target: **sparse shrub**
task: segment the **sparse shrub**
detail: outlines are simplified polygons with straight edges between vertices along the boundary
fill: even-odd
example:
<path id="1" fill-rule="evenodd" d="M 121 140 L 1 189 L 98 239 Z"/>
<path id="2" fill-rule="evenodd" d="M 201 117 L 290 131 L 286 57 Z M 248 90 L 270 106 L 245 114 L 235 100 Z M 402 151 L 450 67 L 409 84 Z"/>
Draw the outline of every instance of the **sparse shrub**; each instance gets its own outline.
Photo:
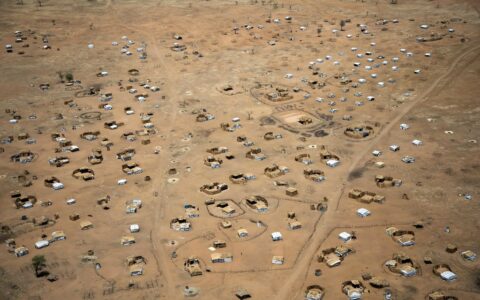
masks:
<path id="1" fill-rule="evenodd" d="M 72 73 L 71 72 L 67 72 L 65 75 L 65 79 L 69 82 L 73 81 L 74 77 Z"/>

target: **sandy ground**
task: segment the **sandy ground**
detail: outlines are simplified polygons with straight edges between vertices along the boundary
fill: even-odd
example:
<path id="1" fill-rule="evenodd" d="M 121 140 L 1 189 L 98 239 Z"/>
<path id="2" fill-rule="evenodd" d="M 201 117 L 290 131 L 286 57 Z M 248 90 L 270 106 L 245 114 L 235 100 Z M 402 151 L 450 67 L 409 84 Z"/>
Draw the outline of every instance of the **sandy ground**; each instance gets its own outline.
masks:
<path id="1" fill-rule="evenodd" d="M 246 289 L 253 299 L 305 299 L 309 286 L 321 286 L 325 299 L 349 299 L 341 288 L 347 281 L 358 280 L 363 287 L 362 299 L 383 299 L 387 289 L 394 299 L 425 299 L 436 290 L 459 299 L 480 299 L 480 272 L 478 260 L 469 261 L 460 256 L 466 249 L 480 254 L 478 207 L 480 172 L 478 82 L 480 72 L 479 7 L 477 1 L 401 1 L 394 6 L 387 1 L 285 1 L 53 1 L 25 1 L 21 6 L 12 1 L 0 1 L 0 39 L 3 45 L 12 44 L 13 52 L 1 51 L 0 177 L 2 242 L 14 238 L 17 247 L 28 247 L 28 255 L 17 258 L 7 246 L 0 254 L 0 299 L 183 299 L 186 285 L 199 293 L 192 299 L 235 299 L 238 289 Z M 405 253 L 415 264 L 417 275 L 407 279 L 384 266 L 396 253 Z M 354 250 L 332 269 L 318 259 L 324 250 L 342 245 Z M 126 149 L 136 149 L 131 161 L 144 170 L 141 174 L 126 175 L 116 154 Z M 416 245 L 403 247 L 385 232 L 390 227 L 413 232 Z M 353 188 L 385 196 L 384 203 L 363 203 L 348 196 Z M 58 280 L 35 276 L 31 261 L 36 254 L 46 258 L 45 270 Z M 143 256 L 143 276 L 130 276 L 127 256 Z M 77 152 L 55 152 L 60 146 L 51 134 L 57 133 L 81 149 Z M 53 242 L 47 248 L 35 249 L 35 242 L 50 238 L 52 232 L 62 230 L 67 240 Z M 183 265 L 188 257 L 198 258 L 203 275 L 191 277 Z M 443 280 L 432 270 L 444 263 L 459 277 L 451 282 Z M 268 210 L 259 213 L 245 201 L 252 196 L 265 197 Z M 226 184 L 229 188 L 213 196 L 202 192 L 200 187 L 217 182 Z M 378 187 L 375 175 L 390 176 L 403 182 L 400 186 Z M 322 147 L 340 159 L 340 165 L 330 168 L 320 156 Z M 171 220 L 186 217 L 192 230 L 183 232 L 171 229 Z M 94 180 L 86 181 L 71 176 L 76 169 L 84 167 L 94 171 Z M 15 199 L 31 195 L 37 198 L 32 208 L 16 208 Z M 288 172 L 274 179 L 265 175 L 265 167 L 288 167 Z M 231 263 L 212 263 L 211 253 L 229 253 L 234 257 Z M 317 183 L 303 176 L 305 170 L 322 170 L 325 179 Z M 27 163 L 13 162 L 11 156 L 30 150 L 34 159 Z M 354 138 L 345 134 L 347 128 L 370 130 L 368 137 Z M 143 203 L 136 213 L 126 214 L 127 202 L 139 198 Z M 256 178 L 239 184 L 231 181 L 230 175 L 253 174 Z M 65 187 L 55 191 L 43 182 L 54 175 Z M 102 150 L 103 162 L 92 165 L 88 159 L 94 149 Z M 51 158 L 66 156 L 70 162 L 62 167 L 48 165 Z M 203 162 L 210 155 L 222 161 L 220 168 L 212 168 Z M 356 239 L 344 242 L 337 237 L 340 232 L 355 232 Z M 371 276 L 388 281 L 388 287 L 373 288 Z M 265 159 L 250 159 L 246 153 L 259 147 Z M 130 246 L 121 246 L 120 239 L 129 234 L 137 241 Z M 81 138 L 82 133 L 99 131 L 97 139 L 90 141 Z M 77 82 L 69 86 L 59 74 L 71 73 Z M 214 155 L 206 151 L 215 147 L 228 147 L 228 152 Z M 223 212 L 218 203 L 225 202 L 236 211 L 229 215 Z M 81 260 L 91 249 L 97 258 L 94 263 Z M 361 219 L 355 211 L 366 207 L 372 215 Z M 308 153 L 312 164 L 299 162 L 294 158 Z M 272 256 L 284 256 L 284 265 L 272 265 Z M 210 249 L 217 239 L 226 242 L 226 248 Z M 287 225 L 296 219 L 303 227 L 292 231 Z M 82 221 L 91 221 L 93 229 L 80 230 Z M 140 224 L 140 232 L 129 233 L 129 224 Z M 198 217 L 188 217 L 186 207 L 197 209 Z M 272 241 L 272 232 L 282 232 L 282 241 Z M 416 158 L 414 164 L 401 162 L 406 155 Z M 108 209 L 96 200 L 109 196 Z M 214 118 L 204 122 L 197 121 L 201 113 Z M 450 243 L 459 248 L 452 254 L 445 250 Z M 104 124 L 114 121 L 121 126 L 113 130 Z M 246 228 L 249 236 L 240 238 L 236 232 Z M 102 102 L 101 95 L 112 93 L 112 100 Z M 22 31 L 23 41 L 16 42 L 15 31 Z M 287 187 L 296 188 L 297 195 L 287 195 Z M 39 225 L 40 217 L 50 218 L 48 224 Z M 281 138 L 266 140 L 268 131 Z M 418 37 L 439 39 L 419 43 Z M 173 52 L 175 42 L 186 47 Z M 74 213 L 81 217 L 76 222 L 69 219 Z M 223 221 L 231 222 L 231 228 L 222 228 Z M 401 146 L 399 151 L 388 150 L 391 145 Z M 113 145 L 106 147 L 101 140 L 108 139 Z M 412 144 L 414 139 L 423 141 L 419 147 Z M 408 124 L 409 130 L 400 130 L 400 124 Z M 66 201 L 72 197 L 77 201 L 71 206 Z M 41 90 L 41 84 L 49 84 L 48 90 Z M 421 221 L 423 229 L 412 226 Z M 348 20 L 341 29 L 339 20 Z M 373 149 L 383 153 L 373 157 Z M 116 182 L 127 178 L 125 186 Z M 155 92 L 144 86 L 159 87 Z M 105 70 L 108 76 L 95 76 Z M 88 95 L 91 86 L 97 94 Z"/>

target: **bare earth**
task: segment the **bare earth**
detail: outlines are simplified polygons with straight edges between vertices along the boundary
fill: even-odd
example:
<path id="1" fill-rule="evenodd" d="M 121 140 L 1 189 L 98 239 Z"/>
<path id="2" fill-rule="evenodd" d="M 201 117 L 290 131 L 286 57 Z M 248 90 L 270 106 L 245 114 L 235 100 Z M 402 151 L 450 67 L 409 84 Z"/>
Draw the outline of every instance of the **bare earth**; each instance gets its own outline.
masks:
<path id="1" fill-rule="evenodd" d="M 68 0 L 22 1 L 0 1 L 1 76 L 0 140 L 0 239 L 6 246 L 0 253 L 0 299 L 184 299 L 189 292 L 192 299 L 240 299 L 239 290 L 247 290 L 252 299 L 355 299 L 355 291 L 364 299 L 480 299 L 480 259 L 467 260 L 467 253 L 480 254 L 480 150 L 478 142 L 480 138 L 480 25 L 478 0 L 399 0 L 395 5 L 386 0 L 196 1 L 172 0 Z M 35 276 L 31 258 L 44 255 L 43 276 Z M 190 274 L 184 264 L 189 258 L 197 263 L 202 275 Z M 211 254 L 231 254 L 232 262 L 213 263 Z M 190 231 L 176 231 L 175 218 L 191 223 Z M 117 158 L 123 150 L 134 149 L 135 155 L 127 162 Z M 444 280 L 437 270 L 449 270 L 456 275 L 456 280 Z M 408 265 L 414 269 L 414 276 L 403 276 L 399 269 Z M 135 198 L 142 201 L 135 213 L 126 213 Z M 53 177 L 65 186 L 56 191 L 47 181 Z M 67 239 L 55 241 L 51 233 L 62 230 Z M 135 243 L 122 246 L 121 237 L 134 237 Z M 35 242 L 49 240 L 48 248 L 36 249 Z M 338 236 L 344 231 L 354 238 L 344 242 Z M 53 159 L 68 158 L 68 163 L 56 166 Z M 272 264 L 273 256 L 282 256 L 284 264 Z M 363 218 L 356 213 L 360 207 L 371 213 Z M 130 224 L 139 224 L 140 232 L 130 233 Z M 272 232 L 281 232 L 282 240 L 272 241 Z M 226 242 L 226 248 L 213 247 L 214 241 Z M 27 255 L 14 255 L 24 246 L 29 250 Z M 339 260 L 341 264 L 329 267 L 329 259 Z M 144 272 L 132 277 L 132 266 Z M 335 253 L 342 249 L 350 251 L 345 257 Z M 249 232 L 245 238 L 238 235 L 240 228 Z M 82 231 L 85 220 L 94 226 Z M 415 244 L 402 247 L 405 238 Z M 302 228 L 288 227 L 297 220 Z M 223 146 L 229 151 L 208 151 Z M 67 152 L 73 144 L 79 151 Z M 126 260 L 137 255 L 137 262 Z M 404 163 L 408 155 L 414 162 Z M 221 226 L 229 220 L 231 227 Z"/>

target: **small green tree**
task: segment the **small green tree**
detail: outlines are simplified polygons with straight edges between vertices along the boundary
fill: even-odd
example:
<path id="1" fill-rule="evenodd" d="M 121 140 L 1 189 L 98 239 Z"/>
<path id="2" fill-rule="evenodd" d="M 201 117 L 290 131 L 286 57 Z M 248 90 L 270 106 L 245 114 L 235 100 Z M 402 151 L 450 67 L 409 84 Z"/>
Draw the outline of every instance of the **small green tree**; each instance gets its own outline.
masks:
<path id="1" fill-rule="evenodd" d="M 67 72 L 65 76 L 65 79 L 68 81 L 66 82 L 70 82 L 73 81 L 74 77 L 72 73 L 71 72 Z"/>
<path id="2" fill-rule="evenodd" d="M 39 272 L 42 268 L 46 266 L 46 260 L 44 256 L 42 255 L 37 255 L 32 258 L 32 265 L 34 269 L 35 274 L 38 278 L 39 275 Z"/>

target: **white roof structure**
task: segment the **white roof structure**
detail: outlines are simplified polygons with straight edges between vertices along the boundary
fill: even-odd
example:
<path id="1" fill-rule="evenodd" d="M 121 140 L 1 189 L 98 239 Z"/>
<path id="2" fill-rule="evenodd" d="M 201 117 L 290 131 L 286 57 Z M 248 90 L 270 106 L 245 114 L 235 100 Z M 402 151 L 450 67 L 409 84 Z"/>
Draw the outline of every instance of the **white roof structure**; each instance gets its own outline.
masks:
<path id="1" fill-rule="evenodd" d="M 334 167 L 338 166 L 340 163 L 340 161 L 335 159 L 330 159 L 326 161 L 326 163 L 328 166 L 333 168 Z"/>
<path id="2" fill-rule="evenodd" d="M 364 208 L 361 208 L 357 210 L 357 215 L 361 217 L 366 217 L 370 215 L 371 213 L 370 211 Z"/>
<path id="3" fill-rule="evenodd" d="M 29 201 L 25 202 L 22 206 L 24 208 L 31 208 L 33 207 L 33 203 Z"/>
<path id="4" fill-rule="evenodd" d="M 392 145 L 390 145 L 389 148 L 391 151 L 399 151 L 400 149 L 400 147 L 398 145 L 394 144 Z"/>
<path id="5" fill-rule="evenodd" d="M 412 141 L 412 144 L 418 146 L 422 145 L 424 143 L 420 140 L 416 139 Z"/>
<path id="6" fill-rule="evenodd" d="M 454 273 L 450 271 L 445 271 L 440 274 L 441 278 L 447 281 L 452 281 L 456 279 L 457 279 L 457 275 Z"/>
<path id="7" fill-rule="evenodd" d="M 35 248 L 40 249 L 48 246 L 49 245 L 49 241 L 47 240 L 39 240 L 41 241 L 37 241 L 35 244 Z"/>
<path id="8" fill-rule="evenodd" d="M 275 241 L 282 240 L 283 238 L 281 233 L 279 232 L 274 232 L 270 235 L 272 236 L 272 240 Z"/>
<path id="9" fill-rule="evenodd" d="M 138 199 L 134 199 L 131 201 L 132 203 L 133 204 L 141 207 L 142 203 L 142 200 Z"/>
<path id="10" fill-rule="evenodd" d="M 406 246 L 404 247 L 415 245 L 415 241 L 414 241 L 410 239 L 405 240 L 403 239 L 399 239 L 399 241 L 397 242 L 399 242 L 401 246 Z"/>
<path id="11" fill-rule="evenodd" d="M 358 300 L 362 298 L 362 294 L 360 292 L 356 291 L 350 291 L 348 294 L 348 296 L 349 300 Z"/>
<path id="12" fill-rule="evenodd" d="M 408 163 L 413 163 L 415 162 L 415 158 L 411 156 L 404 156 L 402 159 L 403 162 Z"/>
<path id="13" fill-rule="evenodd" d="M 463 251 L 461 254 L 461 255 L 464 259 L 472 261 L 476 260 L 477 256 L 477 254 L 470 250 L 466 250 L 468 251 Z"/>
<path id="14" fill-rule="evenodd" d="M 351 238 L 352 237 L 350 233 L 346 232 L 342 232 L 339 234 L 339 238 L 345 242 L 349 241 Z"/>
<path id="15" fill-rule="evenodd" d="M 131 233 L 138 232 L 140 231 L 140 226 L 137 224 L 131 224 L 129 227 Z"/>
<path id="16" fill-rule="evenodd" d="M 417 272 L 416 273 L 416 269 L 410 266 L 406 267 L 405 267 L 401 269 L 400 270 L 401 274 L 406 277 L 410 277 L 415 276 Z"/>
<path id="17" fill-rule="evenodd" d="M 64 188 L 64 187 L 63 183 L 59 182 L 55 182 L 52 184 L 52 188 L 55 190 L 59 190 Z"/>

